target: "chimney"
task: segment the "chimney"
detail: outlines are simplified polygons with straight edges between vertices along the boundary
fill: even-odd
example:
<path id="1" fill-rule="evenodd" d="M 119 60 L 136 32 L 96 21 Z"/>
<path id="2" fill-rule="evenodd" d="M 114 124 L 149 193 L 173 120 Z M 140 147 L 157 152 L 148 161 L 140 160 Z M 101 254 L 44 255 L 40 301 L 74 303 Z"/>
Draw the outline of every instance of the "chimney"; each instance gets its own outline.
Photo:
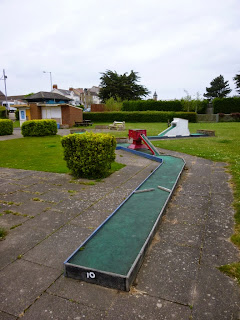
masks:
<path id="1" fill-rule="evenodd" d="M 71 87 L 70 86 L 69 91 L 73 91 L 73 88 Z"/>
<path id="2" fill-rule="evenodd" d="M 57 84 L 54 84 L 53 87 L 53 89 L 58 89 Z"/>

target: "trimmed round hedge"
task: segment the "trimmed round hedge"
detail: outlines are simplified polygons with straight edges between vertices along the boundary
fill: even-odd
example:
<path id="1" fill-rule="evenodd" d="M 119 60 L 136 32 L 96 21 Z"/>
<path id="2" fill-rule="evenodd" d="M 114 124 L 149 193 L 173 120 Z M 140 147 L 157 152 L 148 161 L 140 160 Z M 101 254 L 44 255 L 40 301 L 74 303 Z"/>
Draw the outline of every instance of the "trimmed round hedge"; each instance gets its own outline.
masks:
<path id="1" fill-rule="evenodd" d="M 57 131 L 57 122 L 54 120 L 28 120 L 30 121 L 25 121 L 22 125 L 21 130 L 22 134 L 24 137 L 31 136 L 41 136 L 56 135 Z"/>
<path id="2" fill-rule="evenodd" d="M 67 163 L 67 167 L 70 169 L 72 174 L 77 178 L 81 177 L 94 179 L 101 178 L 105 177 L 111 167 L 111 164 L 115 159 L 116 140 L 115 137 L 109 134 L 103 134 L 97 133 L 88 132 L 81 134 L 72 134 L 65 136 L 60 140 L 64 149 L 64 159 Z"/>
<path id="3" fill-rule="evenodd" d="M 13 132 L 13 121 L 8 119 L 0 119 L 0 136 L 5 135 L 11 135 Z"/>

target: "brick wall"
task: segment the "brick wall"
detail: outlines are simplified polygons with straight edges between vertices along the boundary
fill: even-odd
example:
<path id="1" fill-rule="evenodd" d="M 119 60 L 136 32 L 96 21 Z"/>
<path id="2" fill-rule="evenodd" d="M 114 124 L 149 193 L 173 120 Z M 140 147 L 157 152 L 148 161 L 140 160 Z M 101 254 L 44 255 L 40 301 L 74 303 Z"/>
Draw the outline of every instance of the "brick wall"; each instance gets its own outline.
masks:
<path id="1" fill-rule="evenodd" d="M 70 127 L 74 126 L 75 122 L 82 122 L 83 120 L 83 112 L 81 108 L 77 108 L 69 105 L 64 106 L 64 105 L 61 106 L 62 116 L 62 124 L 65 125 L 69 125 Z"/>
<path id="2" fill-rule="evenodd" d="M 37 106 L 37 104 L 35 103 L 30 103 L 30 110 L 31 118 L 32 120 L 37 119 L 42 119 L 41 111 L 41 107 Z"/>
<path id="3" fill-rule="evenodd" d="M 105 104 L 91 104 L 91 112 L 102 112 L 106 111 L 105 108 Z"/>

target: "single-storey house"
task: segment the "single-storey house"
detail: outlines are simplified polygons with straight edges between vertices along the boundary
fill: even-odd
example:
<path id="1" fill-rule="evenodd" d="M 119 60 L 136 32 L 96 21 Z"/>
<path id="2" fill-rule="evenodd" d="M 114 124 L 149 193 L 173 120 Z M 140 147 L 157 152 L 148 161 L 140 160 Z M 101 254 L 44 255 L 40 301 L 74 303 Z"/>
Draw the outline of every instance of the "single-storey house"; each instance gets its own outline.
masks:
<path id="1" fill-rule="evenodd" d="M 24 99 L 27 101 L 27 105 L 17 106 L 19 110 L 20 127 L 25 120 L 46 119 L 55 119 L 59 127 L 63 126 L 67 127 L 71 127 L 77 122 L 83 122 L 83 113 L 81 108 L 69 104 L 70 99 L 62 95 L 56 93 L 50 92 L 42 92 L 42 91 L 35 94 L 29 96 Z"/>

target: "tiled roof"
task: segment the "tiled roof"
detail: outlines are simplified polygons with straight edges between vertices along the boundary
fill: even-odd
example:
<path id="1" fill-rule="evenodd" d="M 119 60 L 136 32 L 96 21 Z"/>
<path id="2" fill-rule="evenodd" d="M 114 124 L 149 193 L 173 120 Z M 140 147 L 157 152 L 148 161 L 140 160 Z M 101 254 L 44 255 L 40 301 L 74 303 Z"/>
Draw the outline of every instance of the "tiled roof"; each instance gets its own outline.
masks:
<path id="1" fill-rule="evenodd" d="M 52 92 L 45 92 L 41 91 L 26 98 L 24 99 L 30 102 L 38 102 L 47 100 L 64 101 L 68 101 L 72 100 L 66 97 L 67 96 L 62 95 Z"/>

